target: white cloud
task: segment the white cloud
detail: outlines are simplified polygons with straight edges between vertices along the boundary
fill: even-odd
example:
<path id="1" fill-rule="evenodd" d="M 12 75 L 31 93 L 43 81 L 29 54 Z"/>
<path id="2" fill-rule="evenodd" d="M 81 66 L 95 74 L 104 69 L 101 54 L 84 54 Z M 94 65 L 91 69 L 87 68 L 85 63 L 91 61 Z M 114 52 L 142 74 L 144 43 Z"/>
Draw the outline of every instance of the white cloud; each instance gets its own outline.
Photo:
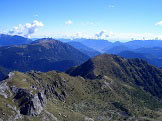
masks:
<path id="1" fill-rule="evenodd" d="M 72 32 L 68 33 L 64 33 L 60 38 L 68 38 L 72 39 L 79 38 L 94 39 L 102 39 L 109 40 L 113 42 L 114 41 L 129 41 L 133 39 L 136 40 L 152 40 L 159 39 L 159 40 L 161 39 L 162 41 L 162 35 L 155 34 L 149 33 L 122 33 L 107 31 L 103 31 L 103 30 L 97 33 L 79 32 L 74 33 Z"/>
<path id="2" fill-rule="evenodd" d="M 116 6 L 112 5 L 107 6 L 110 8 L 114 8 Z"/>
<path id="3" fill-rule="evenodd" d="M 74 23 L 70 20 L 69 20 L 65 22 L 66 25 L 70 25 Z"/>
<path id="4" fill-rule="evenodd" d="M 39 15 L 37 14 L 35 14 L 34 17 L 39 17 Z"/>
<path id="5" fill-rule="evenodd" d="M 102 31 L 94 35 L 97 37 L 98 38 L 99 38 L 103 36 L 105 32 L 106 31 Z"/>
<path id="6" fill-rule="evenodd" d="M 160 21 L 155 24 L 157 26 L 162 26 L 162 21 Z"/>
<path id="7" fill-rule="evenodd" d="M 107 38 L 109 37 L 109 34 L 105 31 L 104 30 L 100 31 L 100 32 L 95 34 L 95 38 L 100 38 L 98 39 Z"/>
<path id="8" fill-rule="evenodd" d="M 151 33 L 123 33 L 109 32 L 109 38 L 107 39 L 111 40 L 115 41 L 113 40 L 118 41 L 126 41 L 134 39 L 135 40 L 154 40 L 158 38 L 158 39 L 162 39 L 162 35 L 155 34 Z"/>
<path id="9" fill-rule="evenodd" d="M 122 33 L 114 32 L 108 31 L 110 32 L 104 31 L 100 31 L 100 32 L 96 34 L 95 33 L 93 38 L 98 39 L 105 39 L 113 41 L 126 41 L 134 39 L 135 40 L 153 40 L 158 39 L 162 40 L 162 35 L 158 34 L 160 35 L 156 34 L 150 33 Z"/>
<path id="10" fill-rule="evenodd" d="M 11 34 L 22 35 L 20 36 L 30 37 L 30 35 L 31 35 L 38 31 L 38 27 L 39 28 L 44 26 L 43 23 L 36 20 L 35 20 L 31 23 L 27 23 L 24 25 L 20 24 L 17 26 L 12 28 L 8 33 Z"/>

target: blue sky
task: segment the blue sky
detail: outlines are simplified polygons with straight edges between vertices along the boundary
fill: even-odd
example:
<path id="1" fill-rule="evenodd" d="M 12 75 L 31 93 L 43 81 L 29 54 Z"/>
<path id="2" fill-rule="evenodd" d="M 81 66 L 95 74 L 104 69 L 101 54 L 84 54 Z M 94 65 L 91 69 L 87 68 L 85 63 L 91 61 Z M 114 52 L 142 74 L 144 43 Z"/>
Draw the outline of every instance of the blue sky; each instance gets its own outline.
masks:
<path id="1" fill-rule="evenodd" d="M 162 22 L 162 0 L 0 0 L 0 32 L 3 33 L 15 34 L 19 34 L 23 36 L 34 37 L 42 37 L 46 36 L 59 38 L 60 37 L 74 37 L 99 38 L 108 39 L 112 41 L 120 40 L 125 41 L 132 39 L 145 39 L 162 38 Z"/>

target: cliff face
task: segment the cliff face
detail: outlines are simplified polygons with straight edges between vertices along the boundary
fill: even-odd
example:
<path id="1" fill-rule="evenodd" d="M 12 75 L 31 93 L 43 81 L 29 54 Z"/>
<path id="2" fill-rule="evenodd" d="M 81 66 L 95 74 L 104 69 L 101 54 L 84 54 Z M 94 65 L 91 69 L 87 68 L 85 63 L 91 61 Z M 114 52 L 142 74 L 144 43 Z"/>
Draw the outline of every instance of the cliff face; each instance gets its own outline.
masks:
<path id="1" fill-rule="evenodd" d="M 43 73 L 34 72 L 30 72 L 26 74 L 25 74 L 18 72 L 13 72 L 9 73 L 8 78 L 0 83 L 0 97 L 1 95 L 0 110 L 1 120 L 25 120 L 25 117 L 33 116 L 30 120 L 34 120 L 36 116 L 37 118 L 35 119 L 40 120 L 46 120 L 44 119 L 58 121 L 56 117 L 51 113 L 46 110 L 47 107 L 46 107 L 49 100 L 47 99 L 53 100 L 54 102 L 54 98 L 55 98 L 61 101 L 64 101 L 66 96 L 66 92 L 62 90 L 62 91 L 59 95 L 58 91 L 61 91 L 58 89 L 59 87 L 60 85 L 55 81 L 54 80 L 50 82 L 45 85 L 44 86 L 45 82 L 41 82 L 41 78 L 37 76 L 40 74 L 40 75 Z M 55 88 L 57 88 L 58 90 L 56 92 Z M 54 75 L 57 72 L 53 72 Z M 66 81 L 64 80 L 59 80 L 62 81 Z M 4 106 L 5 108 L 2 107 Z"/>

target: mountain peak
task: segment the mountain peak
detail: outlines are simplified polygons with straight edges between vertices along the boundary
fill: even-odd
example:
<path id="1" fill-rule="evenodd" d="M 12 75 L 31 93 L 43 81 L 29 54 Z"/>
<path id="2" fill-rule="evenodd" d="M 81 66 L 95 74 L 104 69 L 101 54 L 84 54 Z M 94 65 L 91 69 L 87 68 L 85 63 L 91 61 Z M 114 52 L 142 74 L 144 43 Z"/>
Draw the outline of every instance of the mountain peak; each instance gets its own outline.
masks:
<path id="1" fill-rule="evenodd" d="M 43 39 L 37 40 L 33 42 L 30 44 L 13 46 L 9 47 L 4 47 L 0 48 L 0 57 L 2 57 L 4 58 L 0 60 L 1 66 L 15 70 L 22 71 L 36 70 L 39 71 L 46 71 L 55 70 L 64 71 L 72 67 L 73 66 L 80 64 L 86 61 L 86 60 L 90 58 L 76 49 L 65 43 L 49 38 L 45 38 Z M 7 54 L 10 53 L 12 54 Z M 8 59 L 11 58 L 13 59 Z"/>
<path id="2" fill-rule="evenodd" d="M 154 96 L 156 95 L 157 97 L 162 98 L 162 89 L 161 91 L 162 85 L 162 71 L 159 69 L 150 65 L 145 61 L 141 59 L 125 59 L 115 55 L 111 55 L 103 54 L 105 55 L 101 55 L 89 60 L 83 64 L 77 67 L 71 69 L 66 72 L 72 76 L 81 76 L 85 78 L 94 79 L 101 78 L 105 76 L 109 77 L 112 80 L 119 82 L 119 83 L 124 82 L 130 83 L 133 84 L 140 86 L 149 92 Z M 157 87 L 152 90 L 152 86 Z"/>
<path id="3" fill-rule="evenodd" d="M 43 39 L 39 39 L 32 42 L 32 44 L 36 44 L 47 43 L 53 43 L 60 42 L 61 44 L 61 42 L 52 38 L 41 38 Z"/>
<path id="4" fill-rule="evenodd" d="M 104 54 L 100 55 L 88 60 L 88 61 L 81 65 L 72 69 L 71 69 L 66 72 L 73 76 L 78 76 L 78 75 L 82 76 L 86 78 L 91 78 L 91 79 L 95 78 L 100 75 L 106 75 L 111 76 L 113 75 L 117 77 L 121 74 L 123 75 L 123 70 L 125 73 L 127 67 L 132 66 L 134 64 L 136 66 L 142 65 L 146 65 L 152 67 L 152 66 L 147 64 L 147 62 L 146 62 L 141 59 L 127 59 L 120 57 L 116 55 L 115 55 Z M 86 72 L 80 70 L 87 70 Z M 82 73 L 77 73 L 80 72 Z M 90 72 L 87 72 L 88 71 Z M 84 72 L 86 73 L 83 73 Z"/>
<path id="5" fill-rule="evenodd" d="M 54 48 L 52 47 L 59 45 L 57 44 L 62 44 L 62 42 L 54 39 L 52 38 L 41 38 L 43 39 L 39 39 L 31 43 L 34 45 L 40 45 L 44 47 L 49 49 L 50 48 Z"/>
<path id="6" fill-rule="evenodd" d="M 6 46 L 15 45 L 28 44 L 32 42 L 33 41 L 29 39 L 21 36 L 15 35 L 11 36 L 13 35 L 1 34 L 0 35 L 0 46 Z"/>
<path id="7" fill-rule="evenodd" d="M 108 72 L 112 69 L 114 68 L 118 68 L 119 66 L 118 62 L 127 61 L 126 59 L 120 57 L 115 55 L 104 54 L 100 55 L 88 60 L 88 61 L 81 65 L 72 69 L 71 69 L 66 72 L 73 76 L 77 76 L 79 75 L 84 77 L 87 78 L 93 79 L 102 74 L 102 75 Z M 87 71 L 82 71 L 85 70 Z M 80 72 L 82 73 L 79 73 Z"/>

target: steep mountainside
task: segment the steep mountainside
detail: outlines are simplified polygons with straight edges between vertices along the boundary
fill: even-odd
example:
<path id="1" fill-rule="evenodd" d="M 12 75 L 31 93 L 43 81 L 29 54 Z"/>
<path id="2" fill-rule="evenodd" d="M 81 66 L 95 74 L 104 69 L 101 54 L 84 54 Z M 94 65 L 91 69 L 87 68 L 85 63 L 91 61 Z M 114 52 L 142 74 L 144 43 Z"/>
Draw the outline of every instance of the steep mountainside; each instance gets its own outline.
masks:
<path id="1" fill-rule="evenodd" d="M 9 46 L 4 47 L 0 47 L 0 65 L 6 68 L 13 70 L 24 71 L 35 70 L 40 71 L 44 71 L 55 70 L 64 71 L 68 69 L 73 66 L 75 66 L 82 63 L 88 59 L 89 57 L 86 55 L 85 55 L 76 49 L 69 45 L 56 40 L 51 39 L 47 38 L 48 39 L 43 39 L 35 41 L 33 43 L 25 45 Z"/>
<path id="2" fill-rule="evenodd" d="M 73 76 L 82 76 L 86 78 L 94 79 L 101 76 L 105 76 L 103 75 L 110 77 L 111 79 L 118 80 L 135 85 L 139 86 L 154 96 L 157 96 L 158 98 L 162 98 L 162 71 L 159 69 L 148 64 L 144 61 L 139 59 L 125 59 L 115 55 L 109 55 L 103 54 L 105 55 L 98 56 L 95 58 L 91 59 L 83 64 L 77 67 L 73 68 L 66 72 Z"/>
<path id="3" fill-rule="evenodd" d="M 97 51 L 93 49 L 86 46 L 79 42 L 72 41 L 70 42 L 66 43 L 77 49 L 86 55 L 90 56 L 88 57 L 93 57 L 101 54 L 100 53 L 100 52 Z"/>
<path id="4" fill-rule="evenodd" d="M 2 34 L 0 34 L 0 46 L 5 46 L 14 45 L 27 44 L 32 42 L 32 40 L 19 36 L 15 35 L 14 36 Z"/>
<path id="5" fill-rule="evenodd" d="M 117 56 L 109 55 L 102 55 L 90 60 L 78 67 L 72 69 L 69 73 L 71 72 L 71 75 L 81 75 L 84 77 L 73 77 L 66 74 L 53 71 L 45 73 L 32 71 L 27 73 L 14 72 L 10 73 L 8 78 L 0 83 L 0 120 L 4 121 L 8 120 L 29 121 L 43 121 L 47 120 L 52 121 L 125 121 L 123 120 L 132 121 L 161 121 L 162 119 L 162 99 L 161 101 L 162 93 L 162 72 L 158 69 L 149 65 L 145 62 L 141 60 L 129 60 L 121 58 Z"/>

